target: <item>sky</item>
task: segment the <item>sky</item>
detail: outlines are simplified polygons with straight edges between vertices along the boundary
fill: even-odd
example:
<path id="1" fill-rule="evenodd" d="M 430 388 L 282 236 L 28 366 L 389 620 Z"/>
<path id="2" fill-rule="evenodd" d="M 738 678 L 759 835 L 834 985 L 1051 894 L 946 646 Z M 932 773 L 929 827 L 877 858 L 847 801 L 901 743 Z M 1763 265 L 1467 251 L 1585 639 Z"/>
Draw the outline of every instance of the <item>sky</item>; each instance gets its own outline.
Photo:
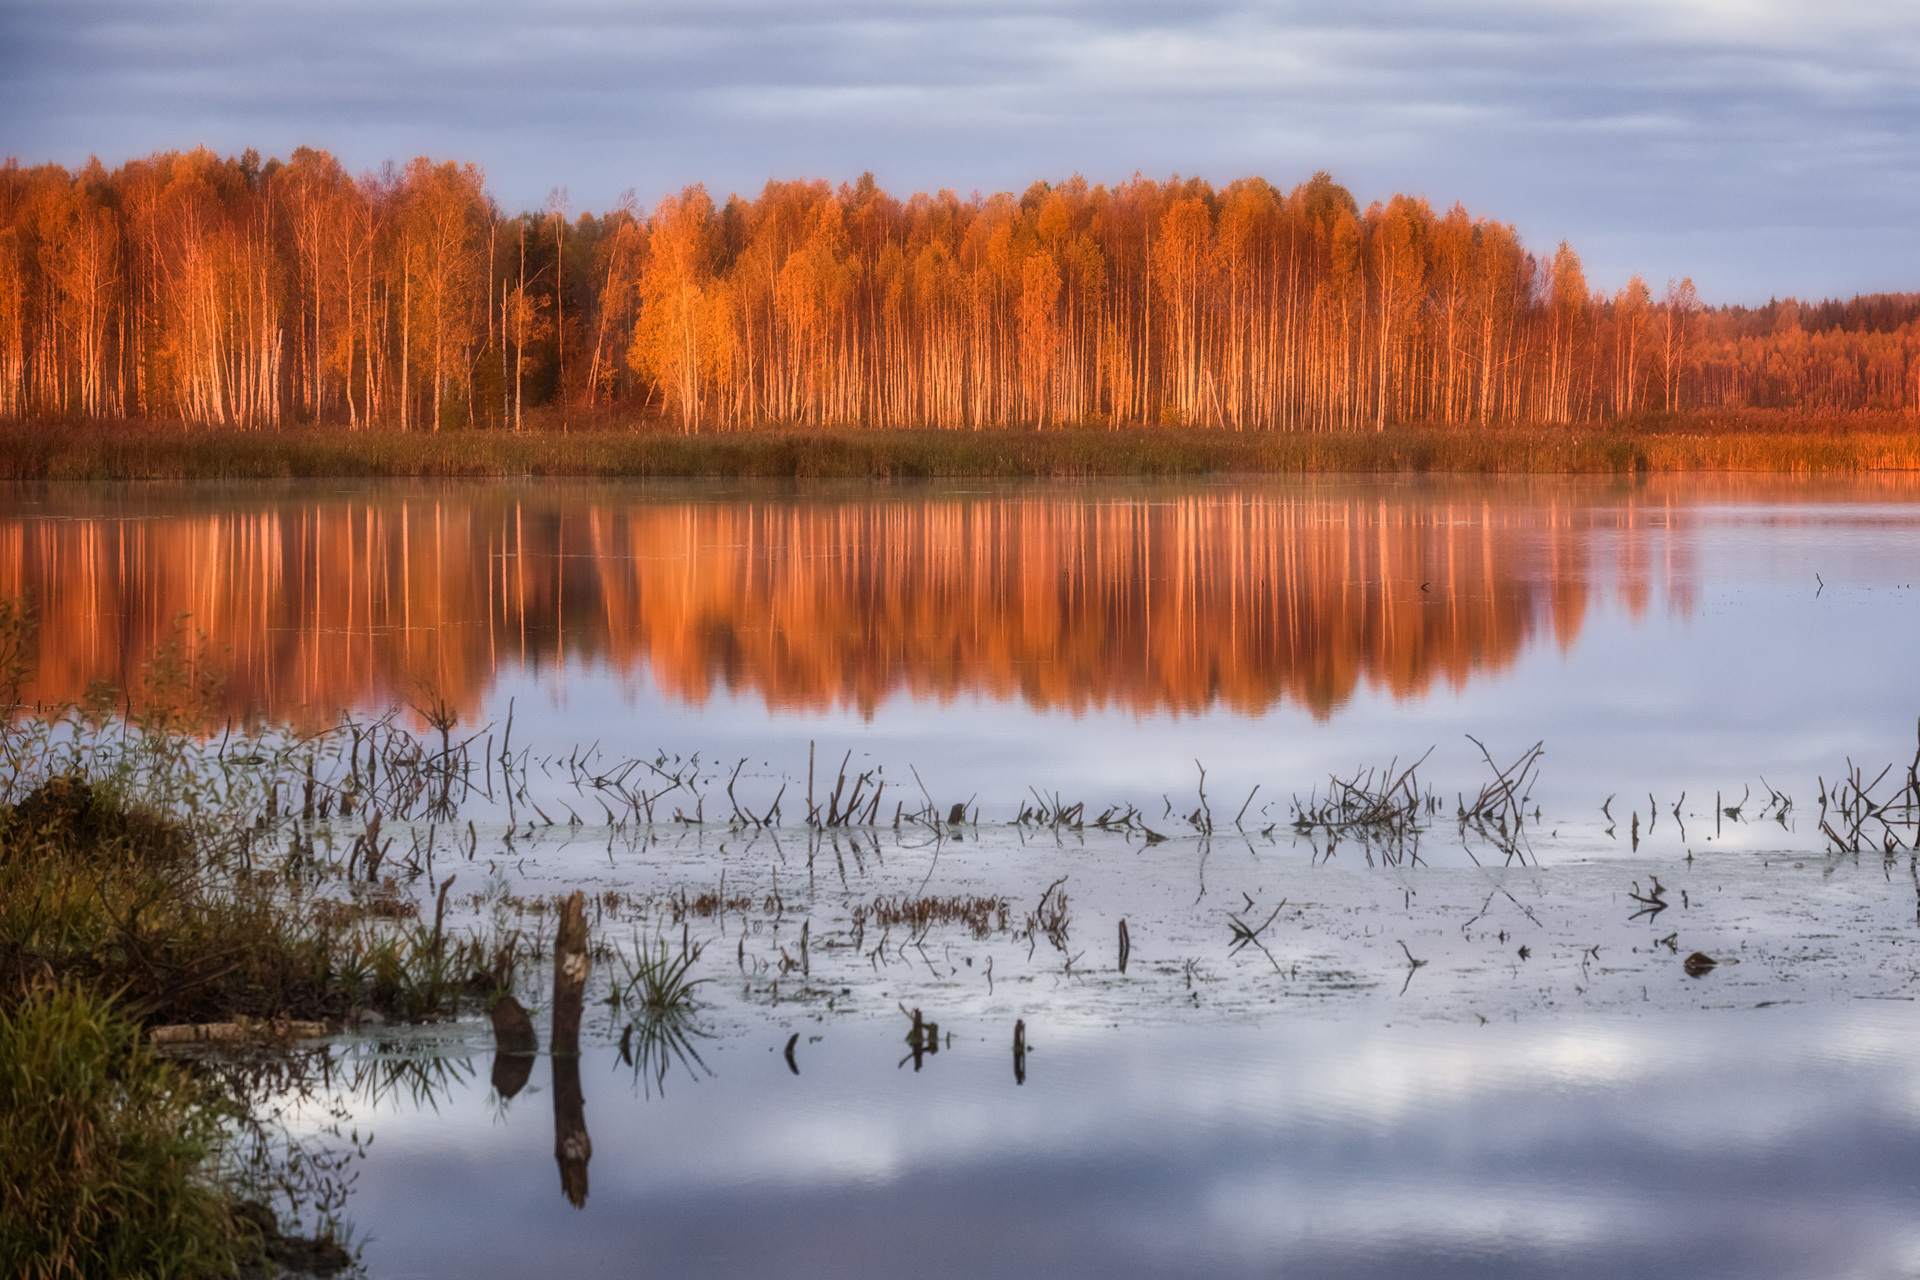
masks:
<path id="1" fill-rule="evenodd" d="M 1255 173 L 1285 189 L 1326 168 L 1365 204 L 1401 191 L 1514 224 L 1536 252 L 1569 240 L 1597 288 L 1690 275 L 1709 303 L 1920 289 L 1920 5 L 1913 0 L 1044 0 L 673 0 L 657 2 L 484 0 L 10 0 L 0 8 L 0 154 L 75 167 L 197 145 L 283 156 L 301 144 L 332 151 L 353 172 L 421 154 L 479 163 L 504 210 L 541 207 L 558 187 L 573 210 L 611 208 L 629 188 L 644 207 L 685 184 L 752 195 L 770 178 L 854 179 L 867 170 L 890 192 L 1022 190 L 1037 179 L 1200 176 L 1220 185 Z"/>

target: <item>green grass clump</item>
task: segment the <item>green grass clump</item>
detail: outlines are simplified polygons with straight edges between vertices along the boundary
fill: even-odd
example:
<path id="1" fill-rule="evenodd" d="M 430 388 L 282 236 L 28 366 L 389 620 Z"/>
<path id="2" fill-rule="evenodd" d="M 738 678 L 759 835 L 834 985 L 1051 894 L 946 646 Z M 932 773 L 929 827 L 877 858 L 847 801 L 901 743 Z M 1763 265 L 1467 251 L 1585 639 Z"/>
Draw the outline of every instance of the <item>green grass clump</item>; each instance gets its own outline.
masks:
<path id="1" fill-rule="evenodd" d="M 186 832 L 180 824 L 146 805 L 124 803 L 111 786 L 96 786 L 79 772 L 68 772 L 50 776 L 16 804 L 0 808 L 0 849 L 54 853 L 74 859 L 157 866 L 176 866 L 186 861 L 190 851 Z"/>
<path id="2" fill-rule="evenodd" d="M 110 1000 L 66 985 L 41 988 L 15 1004 L 0 1004 L 0 1274 L 27 1280 L 77 1280 L 82 1277 L 163 1277 L 232 1274 L 238 1240 L 229 1207 L 207 1176 L 221 1134 L 222 1110 L 183 1068 L 158 1058 L 145 1047 L 133 1022 L 121 1016 Z"/>
<path id="3" fill-rule="evenodd" d="M 632 1009 L 644 1019 L 683 1017 L 694 1010 L 694 989 L 709 979 L 691 978 L 692 965 L 699 959 L 700 947 L 682 945 L 677 955 L 662 934 L 650 943 L 636 938 L 630 959 L 623 951 L 617 954 L 626 975 L 616 986 L 615 1001 Z"/>
<path id="4" fill-rule="evenodd" d="M 615 948 L 625 976 L 617 981 L 611 1003 L 632 1015 L 619 1042 L 620 1057 L 634 1068 L 637 1078 L 651 1080 L 649 1087 L 664 1089 L 666 1077 L 673 1063 L 683 1064 L 692 1076 L 708 1070 L 694 1042 L 706 1036 L 696 1023 L 695 988 L 709 980 L 690 976 L 702 948 L 683 939 L 676 955 L 663 933 L 648 942 L 636 936 L 631 955 Z"/>

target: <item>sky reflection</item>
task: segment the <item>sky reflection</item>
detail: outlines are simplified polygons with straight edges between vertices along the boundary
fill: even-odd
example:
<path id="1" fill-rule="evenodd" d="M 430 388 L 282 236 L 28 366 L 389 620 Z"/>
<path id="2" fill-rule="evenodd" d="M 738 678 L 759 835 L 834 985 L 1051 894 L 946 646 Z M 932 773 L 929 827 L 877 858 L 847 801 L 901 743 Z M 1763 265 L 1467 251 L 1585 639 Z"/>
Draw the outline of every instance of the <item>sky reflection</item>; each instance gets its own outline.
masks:
<path id="1" fill-rule="evenodd" d="M 593 1193 L 582 1213 L 568 1211 L 554 1182 L 545 1105 L 516 1106 L 491 1125 L 480 1085 L 450 1097 L 438 1116 L 385 1120 L 354 1205 L 380 1274 L 508 1275 L 527 1265 L 644 1265 L 665 1273 L 894 1275 L 906 1256 L 922 1274 L 1287 1275 L 1880 1275 L 1911 1261 L 1920 1125 L 1911 1105 L 1920 1039 L 1910 1008 L 1840 1006 L 1466 1026 L 1293 1019 L 1256 1028 L 1038 1029 L 1027 1085 L 1013 1084 L 1001 1027 L 966 1027 L 926 1072 L 898 1071 L 892 1025 L 795 1024 L 823 1038 L 802 1046 L 797 1080 L 768 1048 L 786 1032 L 777 1026 L 716 1051 L 717 1078 L 647 1101 L 602 1057 L 583 1071 L 595 1145 Z M 515 1205 L 512 1242 L 482 1228 L 503 1203 Z M 1900 1054 L 1843 1048 L 1859 1038 Z M 1580 1061 L 1572 1076 L 1538 1067 Z M 483 1156 L 471 1134 L 489 1123 Z"/>

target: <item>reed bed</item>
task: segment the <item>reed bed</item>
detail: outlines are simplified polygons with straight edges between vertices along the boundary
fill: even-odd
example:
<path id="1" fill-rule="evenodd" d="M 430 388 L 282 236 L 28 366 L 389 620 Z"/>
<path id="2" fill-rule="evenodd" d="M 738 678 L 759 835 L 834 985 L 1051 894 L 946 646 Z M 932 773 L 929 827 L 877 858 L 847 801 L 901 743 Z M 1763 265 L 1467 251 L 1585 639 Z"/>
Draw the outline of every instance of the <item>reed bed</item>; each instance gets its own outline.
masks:
<path id="1" fill-rule="evenodd" d="M 0 422 L 0 481 L 253 480 L 302 478 L 723 477 L 895 479 L 953 477 L 1018 478 L 1345 473 L 1602 474 L 1713 471 L 1840 474 L 1886 470 L 1920 470 L 1920 431 L 1900 416 L 1865 414 L 1827 420 L 1750 412 L 1721 414 L 1660 415 L 1597 426 L 1524 426 L 1393 429 L 1376 433 L 1282 433 L 1163 428 L 959 431 L 862 429 L 776 429 L 682 436 L 653 424 L 609 421 L 584 431 L 402 433 L 314 428 L 248 432 L 164 422 Z"/>
<path id="2" fill-rule="evenodd" d="M 851 917 L 856 929 L 863 929 L 869 920 L 877 929 L 888 930 L 898 927 L 922 935 L 937 924 L 961 924 L 975 937 L 983 940 L 996 930 L 1005 931 L 1009 926 L 1010 901 L 1003 896 L 985 895 L 913 895 L 876 896 L 870 903 L 856 903 L 851 909 Z"/>

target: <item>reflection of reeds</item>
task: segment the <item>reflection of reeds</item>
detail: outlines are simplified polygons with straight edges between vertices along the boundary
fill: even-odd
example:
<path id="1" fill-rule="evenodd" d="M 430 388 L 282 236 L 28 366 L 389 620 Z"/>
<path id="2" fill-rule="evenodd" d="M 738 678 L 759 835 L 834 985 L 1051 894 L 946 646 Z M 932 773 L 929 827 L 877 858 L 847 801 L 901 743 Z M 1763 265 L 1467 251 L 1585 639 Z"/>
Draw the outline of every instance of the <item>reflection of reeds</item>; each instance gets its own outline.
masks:
<path id="1" fill-rule="evenodd" d="M 472 1079 L 472 1061 L 431 1047 L 360 1040 L 299 1052 L 225 1053 L 196 1059 L 196 1069 L 239 1105 L 231 1109 L 229 1136 L 220 1156 L 224 1179 L 240 1196 L 264 1206 L 296 1232 L 350 1247 L 352 1231 L 343 1214 L 358 1177 L 352 1166 L 365 1152 L 369 1137 L 348 1119 L 356 1113 L 401 1108 L 436 1110 Z"/>
<path id="2" fill-rule="evenodd" d="M 621 1061 L 632 1068 L 636 1080 L 643 1082 L 649 1091 L 663 1090 L 666 1077 L 676 1064 L 684 1067 L 691 1078 L 713 1074 L 698 1052 L 696 1041 L 707 1037 L 689 1015 L 634 1019 L 625 1027 L 619 1045 Z"/>
<path id="3" fill-rule="evenodd" d="M 374 1038 L 349 1047 L 343 1055 L 337 1047 L 307 1060 L 319 1086 L 357 1099 L 371 1111 L 403 1102 L 415 1108 L 436 1109 L 473 1078 L 474 1066 L 469 1058 L 451 1056 L 432 1046 L 412 1046 L 401 1042 L 383 1043 Z"/>
<path id="4" fill-rule="evenodd" d="M 1912 760 L 1894 781 L 1897 785 L 1885 794 L 1879 790 L 1896 767 L 1889 763 L 1869 780 L 1865 771 L 1848 758 L 1846 771 L 1835 781 L 1819 780 L 1820 829 L 1835 850 L 1849 852 L 1876 850 L 1890 856 L 1898 852 L 1920 849 L 1920 748 Z M 1792 801 L 1770 787 L 1769 809 L 1776 811 L 1782 823 Z M 1738 806 L 1726 809 L 1727 816 L 1738 817 Z"/>

